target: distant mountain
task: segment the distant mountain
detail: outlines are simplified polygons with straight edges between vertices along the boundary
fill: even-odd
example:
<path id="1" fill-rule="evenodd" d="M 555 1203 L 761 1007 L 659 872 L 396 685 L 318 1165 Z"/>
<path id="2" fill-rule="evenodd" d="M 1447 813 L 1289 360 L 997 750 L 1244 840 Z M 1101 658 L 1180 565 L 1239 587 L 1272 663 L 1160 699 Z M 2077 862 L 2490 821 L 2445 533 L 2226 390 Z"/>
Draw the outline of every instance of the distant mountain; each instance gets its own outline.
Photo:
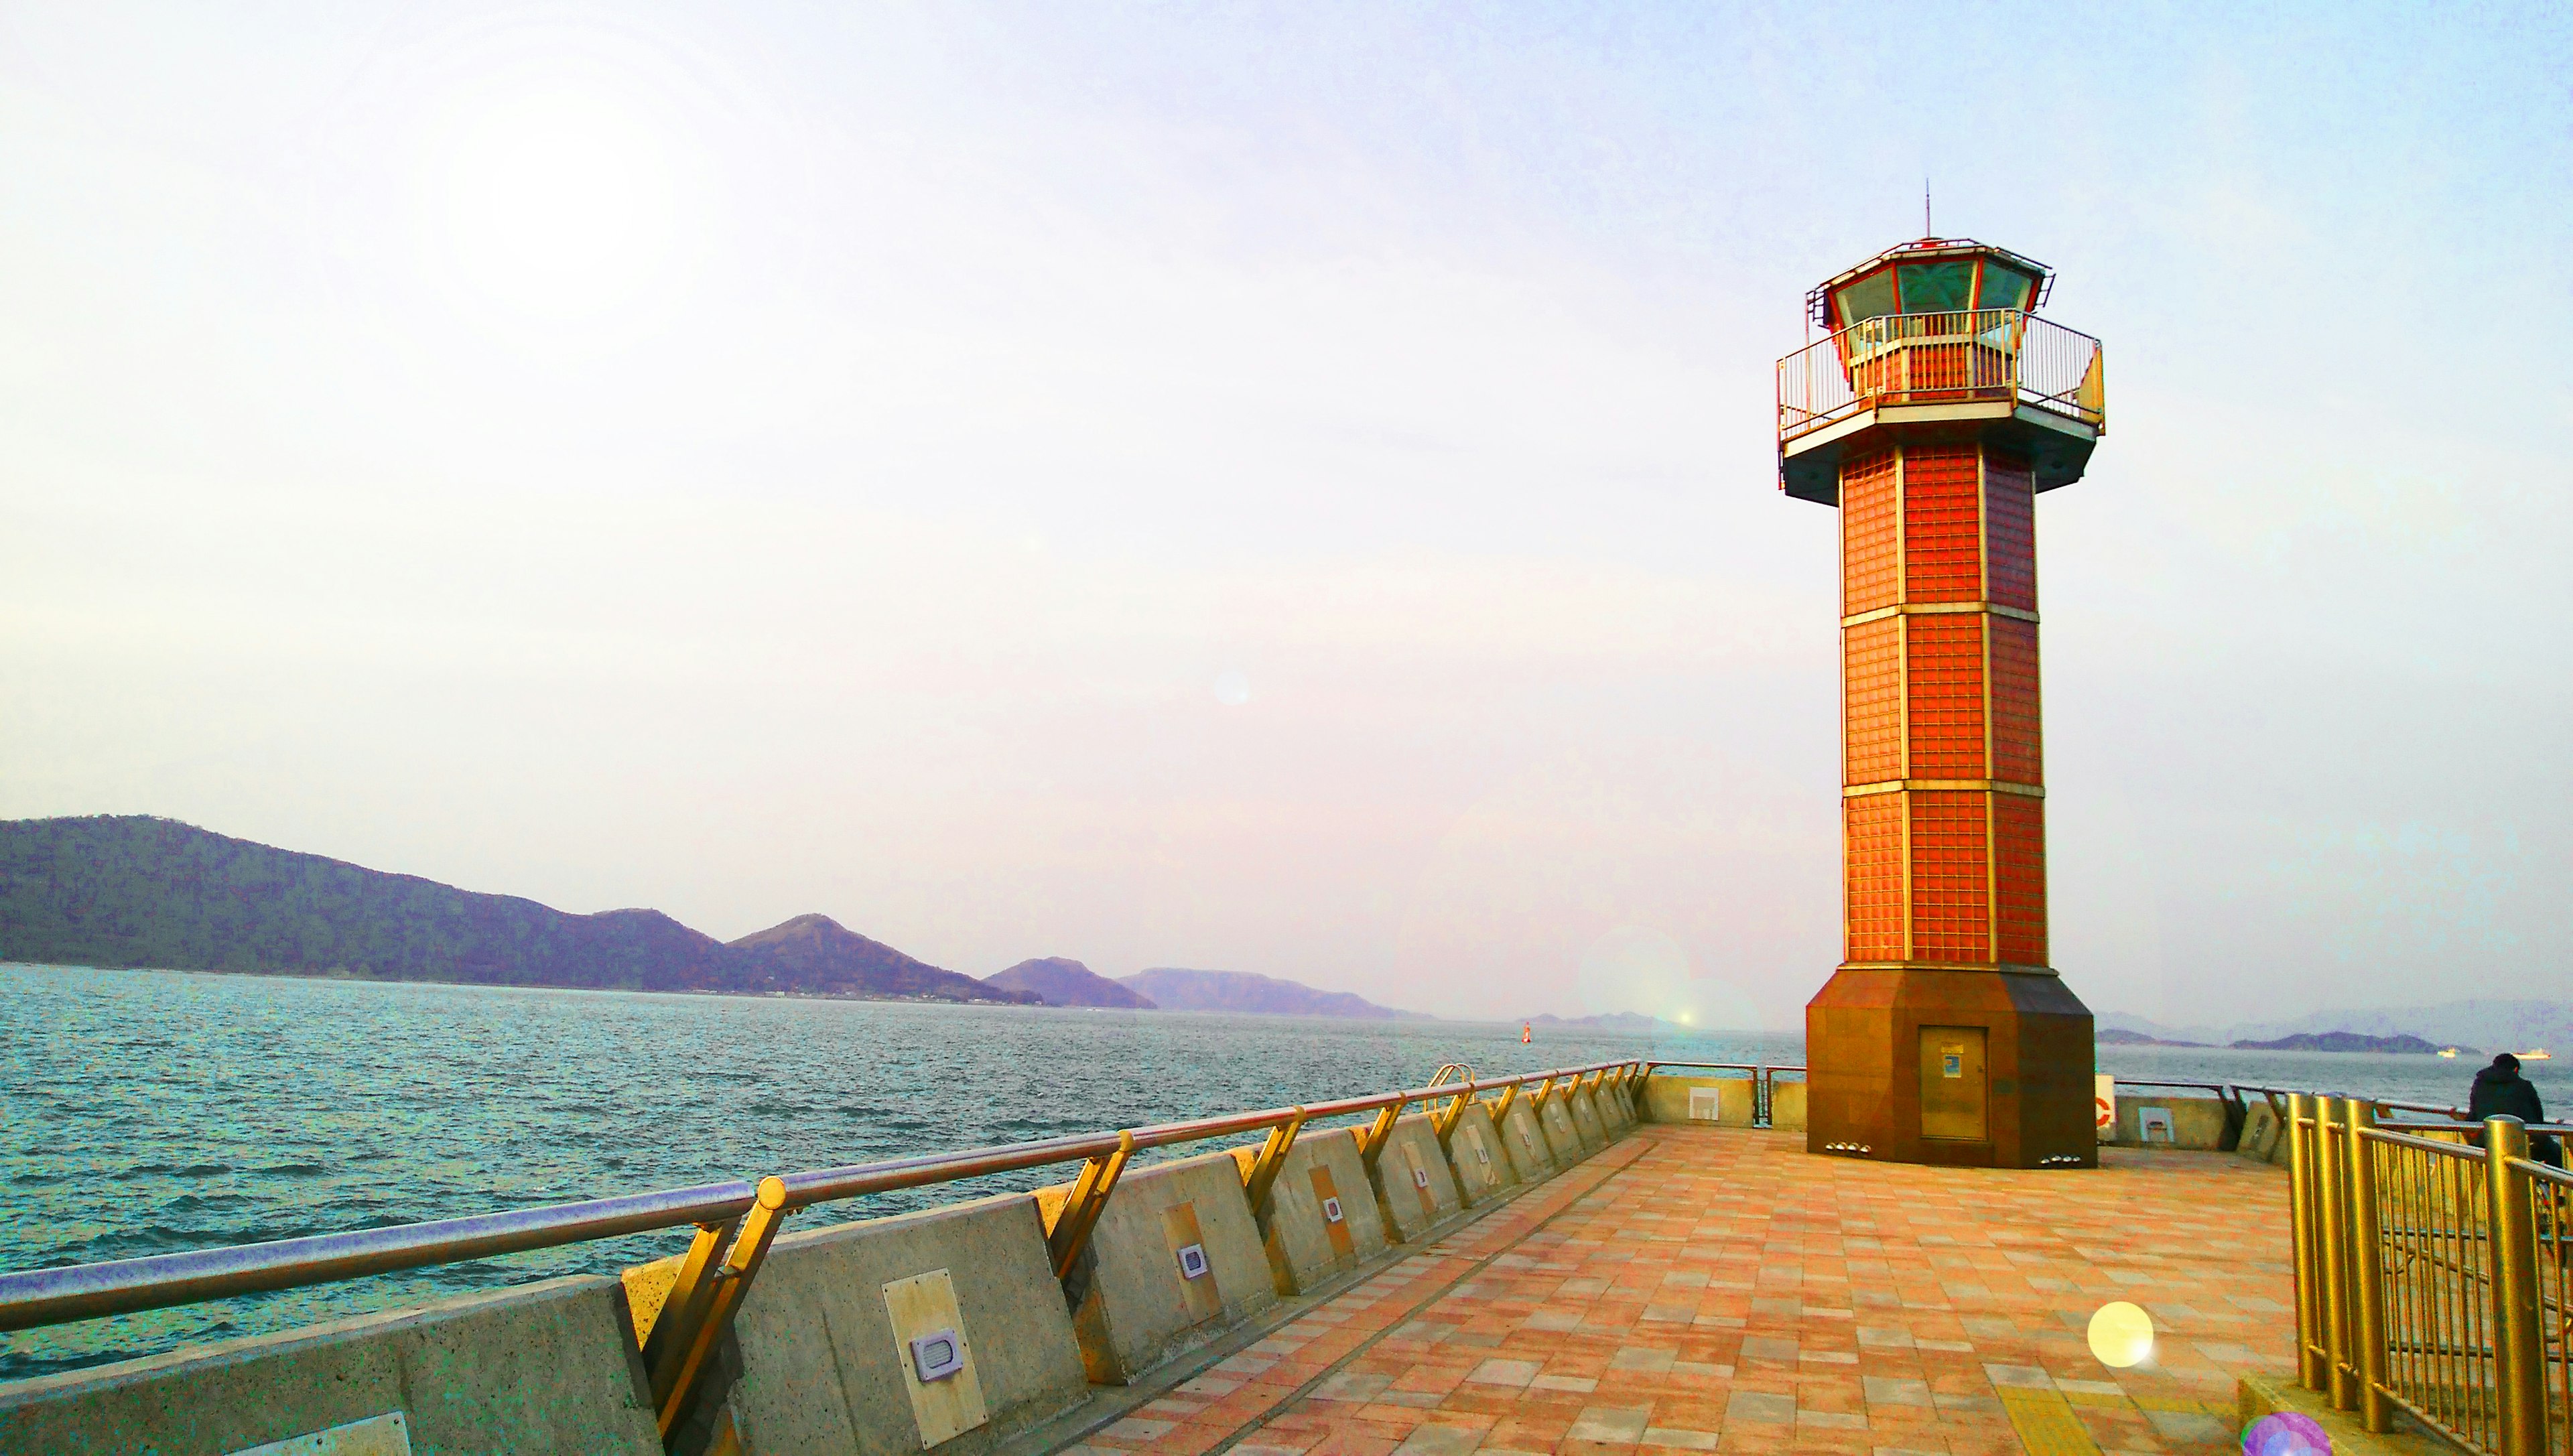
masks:
<path id="1" fill-rule="evenodd" d="M 0 959 L 42 963 L 212 971 L 355 975 L 384 979 L 646 991 L 797 992 L 968 1000 L 1021 1000 L 967 977 L 925 966 L 815 916 L 727 946 L 651 910 L 623 910 L 573 916 L 521 898 L 478 893 L 241 840 L 155 817 L 100 817 L 0 822 Z"/>
<path id="2" fill-rule="evenodd" d="M 2283 1020 L 2247 1021 L 2191 1027 L 2168 1026 L 2127 1013 L 2101 1013 L 2098 1026 L 2137 1031 L 2159 1038 L 2200 1042 L 2220 1046 L 2239 1041 L 2273 1040 L 2301 1033 L 2345 1032 L 2379 1036 L 2412 1035 L 2438 1044 L 2512 1050 L 2573 1045 L 2573 1004 L 2540 1000 L 2477 999 L 2397 1008 L 2322 1010 Z"/>
<path id="3" fill-rule="evenodd" d="M 997 990 L 1026 993 L 1056 1007 L 1109 1008 L 1156 1010 L 1155 1001 L 1115 981 L 1095 974 L 1080 962 L 1062 957 L 1027 960 L 983 980 L 984 985 Z"/>
<path id="4" fill-rule="evenodd" d="M 1324 992 L 1300 984 L 1251 973 L 1161 968 L 1118 979 L 1121 984 L 1147 996 L 1162 1009 L 1252 1015 L 1286 1015 L 1364 1019 L 1433 1020 L 1425 1014 L 1380 1007 L 1352 994 Z"/>
<path id="5" fill-rule="evenodd" d="M 2268 1041 L 2234 1041 L 2230 1046 L 2236 1050 L 2433 1055 L 2442 1050 L 2441 1046 L 2409 1035 L 2377 1036 L 2340 1032 L 2296 1034 Z M 2460 1049 L 2461 1054 L 2468 1054 L 2471 1049 Z"/>
<path id="6" fill-rule="evenodd" d="M 1035 1005 L 1046 1000 L 1034 991 L 997 987 L 963 974 L 936 968 L 846 929 L 825 915 L 807 914 L 728 944 L 733 949 L 762 957 L 785 989 L 818 994 L 955 1001 L 983 1001 Z"/>
<path id="7" fill-rule="evenodd" d="M 2117 1028 L 2110 1028 L 2095 1032 L 2095 1043 L 2101 1045 L 2124 1046 L 2149 1046 L 2205 1049 L 2212 1044 L 2159 1038 L 2141 1032 Z"/>

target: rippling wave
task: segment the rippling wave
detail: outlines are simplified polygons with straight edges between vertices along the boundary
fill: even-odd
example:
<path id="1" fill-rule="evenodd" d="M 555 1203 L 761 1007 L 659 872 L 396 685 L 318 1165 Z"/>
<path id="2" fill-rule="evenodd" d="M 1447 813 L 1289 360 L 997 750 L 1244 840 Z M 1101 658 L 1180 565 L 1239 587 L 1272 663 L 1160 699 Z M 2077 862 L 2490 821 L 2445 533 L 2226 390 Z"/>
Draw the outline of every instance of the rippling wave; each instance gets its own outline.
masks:
<path id="1" fill-rule="evenodd" d="M 0 966 L 0 993 L 12 1011 L 0 1038 L 0 1175 L 12 1216 L 0 1222 L 0 1268 L 17 1269 L 124 1258 L 409 1222 L 1367 1092 L 1424 1080 L 1442 1061 L 1524 1071 L 1646 1051 L 1643 1041 L 1566 1033 L 1522 1048 L 1515 1027 L 528 990 Z M 646 1235 L 0 1337 L 0 1379 L 13 1379 L 568 1273 L 612 1271 L 683 1247 L 677 1233 Z M 818 1225 L 1067 1178 L 1068 1167 L 892 1193 L 799 1215 Z M 1696 1043 L 1689 1056 L 1755 1057 L 1761 1049 Z"/>

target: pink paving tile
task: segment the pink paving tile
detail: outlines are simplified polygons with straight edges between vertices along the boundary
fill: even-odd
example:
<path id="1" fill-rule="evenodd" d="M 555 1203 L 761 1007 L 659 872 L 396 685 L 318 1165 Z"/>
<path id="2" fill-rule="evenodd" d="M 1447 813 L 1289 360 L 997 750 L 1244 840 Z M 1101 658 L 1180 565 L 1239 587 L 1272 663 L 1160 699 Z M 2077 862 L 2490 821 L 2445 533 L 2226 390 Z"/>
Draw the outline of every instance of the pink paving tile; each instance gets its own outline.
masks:
<path id="1" fill-rule="evenodd" d="M 2284 1229 L 2285 1181 L 2273 1168 L 2218 1154 L 2107 1153 L 2100 1171 L 2031 1172 L 1900 1167 L 1809 1157 L 1793 1135 L 1684 1126 L 1650 1126 L 1396 1264 L 1185 1388 L 1091 1439 L 1099 1449 L 1192 1455 L 1226 1442 L 1252 1456 L 1462 1456 L 1471 1451 L 1593 1456 L 1751 1450 L 1878 1456 L 2004 1456 L 2022 1449 L 2001 1397 L 2067 1402 L 2102 1451 L 2207 1452 L 2236 1373 L 2287 1368 L 2292 1334 L 2284 1236 L 2243 1238 L 2243 1229 Z M 2131 1298 L 2154 1313 L 2164 1339 L 2156 1369 L 2106 1371 L 2089 1357 L 2080 1327 L 2109 1298 Z"/>

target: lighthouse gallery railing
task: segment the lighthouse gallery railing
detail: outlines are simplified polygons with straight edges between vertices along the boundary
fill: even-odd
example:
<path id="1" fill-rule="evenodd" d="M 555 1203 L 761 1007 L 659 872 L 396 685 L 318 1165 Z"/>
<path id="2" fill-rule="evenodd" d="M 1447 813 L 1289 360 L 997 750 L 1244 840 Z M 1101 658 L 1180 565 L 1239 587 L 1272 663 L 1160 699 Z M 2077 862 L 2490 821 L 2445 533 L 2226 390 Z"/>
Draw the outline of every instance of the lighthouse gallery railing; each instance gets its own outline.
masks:
<path id="1" fill-rule="evenodd" d="M 1777 367 L 1778 430 L 1782 442 L 1858 413 L 1884 405 L 1995 402 L 2030 406 L 2096 427 L 2106 424 L 2101 344 L 2097 339 L 2018 310 L 1987 310 L 1887 316 L 1860 322 L 1779 361 Z"/>

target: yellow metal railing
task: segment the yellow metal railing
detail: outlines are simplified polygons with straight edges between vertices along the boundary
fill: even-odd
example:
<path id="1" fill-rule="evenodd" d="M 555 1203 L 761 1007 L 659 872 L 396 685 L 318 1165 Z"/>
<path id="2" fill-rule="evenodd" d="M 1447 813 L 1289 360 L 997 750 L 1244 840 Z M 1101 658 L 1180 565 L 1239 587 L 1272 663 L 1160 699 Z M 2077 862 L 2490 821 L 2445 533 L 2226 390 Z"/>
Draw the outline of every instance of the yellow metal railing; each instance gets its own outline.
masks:
<path id="1" fill-rule="evenodd" d="M 2380 1432 L 2390 1429 L 2398 1407 L 2467 1449 L 2490 1456 L 2573 1456 L 2573 1176 L 2531 1157 L 2530 1128 L 2516 1118 L 2378 1125 L 2375 1104 L 2352 1097 L 2293 1093 L 2286 1095 L 2299 1381 Z"/>
<path id="2" fill-rule="evenodd" d="M 1778 431 L 1782 442 L 1881 405 L 1996 402 L 2030 406 L 2105 429 L 2105 395 L 2101 345 L 2097 339 L 2017 310 L 1986 310 L 1889 316 L 1863 321 L 1779 361 L 1777 367 Z"/>

